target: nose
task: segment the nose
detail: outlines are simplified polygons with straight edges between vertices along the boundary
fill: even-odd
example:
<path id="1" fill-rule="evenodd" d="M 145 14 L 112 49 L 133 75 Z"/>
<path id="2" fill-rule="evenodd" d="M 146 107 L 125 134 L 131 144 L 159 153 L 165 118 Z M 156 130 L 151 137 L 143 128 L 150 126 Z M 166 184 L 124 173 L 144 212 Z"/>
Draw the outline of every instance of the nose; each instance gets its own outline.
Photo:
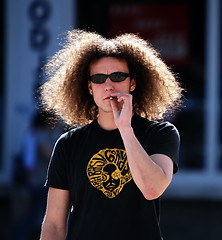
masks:
<path id="1" fill-rule="evenodd" d="M 114 90 L 113 83 L 109 77 L 108 77 L 105 82 L 105 90 L 108 91 Z"/>

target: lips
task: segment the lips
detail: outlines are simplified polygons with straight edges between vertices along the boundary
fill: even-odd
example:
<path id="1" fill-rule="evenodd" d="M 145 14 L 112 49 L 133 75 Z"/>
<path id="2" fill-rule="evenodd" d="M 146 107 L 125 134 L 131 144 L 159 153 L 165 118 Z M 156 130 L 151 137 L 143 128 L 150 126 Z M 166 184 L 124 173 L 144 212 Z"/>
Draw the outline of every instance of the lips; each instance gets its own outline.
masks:
<path id="1" fill-rule="evenodd" d="M 110 99 L 111 96 L 107 96 L 109 97 L 105 97 L 105 99 Z"/>
<path id="2" fill-rule="evenodd" d="M 108 100 L 112 100 L 117 97 L 108 96 L 103 99 Z"/>

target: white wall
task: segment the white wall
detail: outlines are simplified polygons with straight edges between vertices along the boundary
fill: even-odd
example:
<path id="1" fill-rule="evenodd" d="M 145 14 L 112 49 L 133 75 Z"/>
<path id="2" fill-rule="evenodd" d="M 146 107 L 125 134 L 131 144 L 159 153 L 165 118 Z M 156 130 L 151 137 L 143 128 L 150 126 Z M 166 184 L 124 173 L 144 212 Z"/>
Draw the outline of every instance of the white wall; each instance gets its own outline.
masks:
<path id="1" fill-rule="evenodd" d="M 41 64 L 42 60 L 52 56 L 59 48 L 58 44 L 60 40 L 58 40 L 59 36 L 66 31 L 75 27 L 75 4 L 74 0 L 10 0 L 5 1 L 5 31 L 5 71 L 5 84 L 4 99 L 5 109 L 4 116 L 3 145 L 3 165 L 0 171 L 0 183 L 10 183 L 12 176 L 13 160 L 18 153 L 21 152 L 24 135 L 29 127 L 31 118 L 35 111 L 34 89 L 38 81 L 38 75 L 37 70 Z"/>

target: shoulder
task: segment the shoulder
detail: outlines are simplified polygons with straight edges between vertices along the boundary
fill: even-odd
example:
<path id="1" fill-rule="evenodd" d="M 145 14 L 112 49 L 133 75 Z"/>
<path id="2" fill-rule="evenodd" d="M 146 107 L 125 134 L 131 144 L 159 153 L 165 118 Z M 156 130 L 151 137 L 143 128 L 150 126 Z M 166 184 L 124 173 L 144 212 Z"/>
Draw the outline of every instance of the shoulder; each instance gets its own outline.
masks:
<path id="1" fill-rule="evenodd" d="M 66 144 L 70 142 L 72 142 L 79 139 L 79 137 L 86 135 L 90 130 L 90 129 L 93 128 L 93 124 L 94 125 L 92 121 L 92 123 L 79 127 L 78 127 L 71 129 L 68 131 L 62 134 L 58 139 L 56 143 L 57 144 Z"/>
<path id="2" fill-rule="evenodd" d="M 143 117 L 136 115 L 134 121 L 134 125 L 136 129 L 140 129 L 141 130 L 145 133 L 151 133 L 161 135 L 161 134 L 165 135 L 166 134 L 175 135 L 179 137 L 179 133 L 176 127 L 171 123 L 167 121 L 161 122 L 156 121 L 147 119 Z"/>
<path id="3" fill-rule="evenodd" d="M 166 121 L 162 122 L 154 121 L 142 118 L 141 121 L 142 125 L 144 125 L 143 129 L 144 130 L 139 133 L 143 134 L 144 140 L 148 145 L 144 145 L 144 147 L 150 155 L 155 154 L 163 154 L 171 158 L 174 162 L 174 173 L 176 173 L 178 169 L 179 153 L 180 140 L 180 136 L 178 131 L 176 127 L 171 123 Z"/>
<path id="4" fill-rule="evenodd" d="M 172 123 L 168 122 L 160 122 L 152 121 L 152 125 L 153 129 L 156 133 L 163 134 L 174 134 L 178 136 L 179 138 L 179 133 L 177 129 Z"/>

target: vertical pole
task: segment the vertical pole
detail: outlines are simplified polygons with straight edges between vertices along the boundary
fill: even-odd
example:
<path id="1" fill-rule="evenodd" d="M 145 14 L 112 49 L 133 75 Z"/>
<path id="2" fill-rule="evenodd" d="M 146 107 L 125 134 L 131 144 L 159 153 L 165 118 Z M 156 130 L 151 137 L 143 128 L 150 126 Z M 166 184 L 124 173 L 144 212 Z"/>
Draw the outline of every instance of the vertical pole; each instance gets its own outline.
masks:
<path id="1" fill-rule="evenodd" d="M 211 175 L 215 173 L 217 169 L 217 165 L 219 158 L 219 126 L 220 128 L 219 119 L 219 110 L 220 96 L 219 73 L 220 75 L 219 68 L 220 46 L 220 0 L 206 0 L 206 60 L 205 64 L 206 74 L 206 82 L 205 113 L 205 161 L 206 171 Z"/>

